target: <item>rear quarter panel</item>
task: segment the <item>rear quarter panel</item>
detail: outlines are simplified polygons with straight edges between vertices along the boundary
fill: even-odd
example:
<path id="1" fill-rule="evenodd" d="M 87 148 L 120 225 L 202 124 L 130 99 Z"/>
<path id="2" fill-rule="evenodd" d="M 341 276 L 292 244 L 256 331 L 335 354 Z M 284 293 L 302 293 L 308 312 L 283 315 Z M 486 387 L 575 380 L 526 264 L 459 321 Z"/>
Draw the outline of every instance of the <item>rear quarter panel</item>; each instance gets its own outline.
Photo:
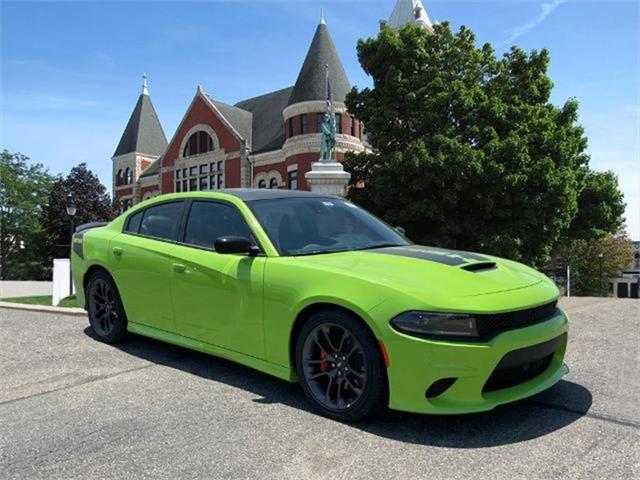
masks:
<path id="1" fill-rule="evenodd" d="M 94 266 L 101 266 L 109 271 L 109 247 L 111 239 L 120 232 L 122 223 L 116 226 L 115 221 L 106 226 L 88 230 L 74 234 L 74 243 L 81 241 L 82 245 L 82 256 L 80 256 L 76 250 L 72 250 L 72 270 L 78 305 L 82 307 L 86 306 L 86 294 L 84 288 L 86 281 L 88 281 L 87 272 Z"/>

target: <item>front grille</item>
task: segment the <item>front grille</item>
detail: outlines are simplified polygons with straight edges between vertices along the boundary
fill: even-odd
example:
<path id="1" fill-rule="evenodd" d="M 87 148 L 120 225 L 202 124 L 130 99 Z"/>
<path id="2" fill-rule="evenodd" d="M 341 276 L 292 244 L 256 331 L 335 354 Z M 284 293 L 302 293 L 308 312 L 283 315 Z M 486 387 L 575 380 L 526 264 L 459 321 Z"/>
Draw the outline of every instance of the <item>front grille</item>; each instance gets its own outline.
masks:
<path id="1" fill-rule="evenodd" d="M 546 342 L 529 347 L 512 351 L 506 354 L 498 364 L 485 384 L 481 392 L 485 393 L 512 387 L 532 379 L 543 373 L 550 366 L 554 353 L 565 344 L 566 340 L 566 333 Z"/>
<path id="2" fill-rule="evenodd" d="M 553 302 L 540 306 L 524 310 L 494 314 L 476 314 L 478 334 L 484 339 L 491 338 L 502 332 L 536 324 L 547 320 L 556 314 L 557 310 L 557 300 Z"/>

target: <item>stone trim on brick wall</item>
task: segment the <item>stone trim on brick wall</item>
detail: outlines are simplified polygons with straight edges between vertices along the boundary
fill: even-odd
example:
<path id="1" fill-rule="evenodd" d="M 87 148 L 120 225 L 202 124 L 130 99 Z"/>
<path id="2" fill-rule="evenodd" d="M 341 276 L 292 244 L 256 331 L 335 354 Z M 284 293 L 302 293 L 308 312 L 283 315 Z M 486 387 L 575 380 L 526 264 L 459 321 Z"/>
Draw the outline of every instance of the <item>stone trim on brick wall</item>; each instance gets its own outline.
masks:
<path id="1" fill-rule="evenodd" d="M 306 101 L 290 105 L 283 110 L 283 117 L 284 121 L 291 117 L 311 113 L 324 113 L 326 109 L 326 100 L 316 100 L 314 101 Z M 341 102 L 334 102 L 335 113 L 341 113 L 343 114 L 347 112 L 346 105 Z"/>
<path id="2" fill-rule="evenodd" d="M 261 180 L 265 180 L 268 188 L 270 183 L 270 180 L 275 177 L 278 182 L 278 187 L 284 186 L 284 182 L 282 176 L 280 172 L 276 170 L 271 170 L 267 172 L 261 172 L 257 174 L 254 179 L 253 188 L 258 188 L 258 184 Z"/>
<path id="3" fill-rule="evenodd" d="M 307 153 L 320 152 L 320 146 L 321 134 L 307 134 L 291 137 L 286 140 L 283 146 L 283 150 L 285 158 L 302 153 Z M 344 153 L 348 151 L 361 152 L 365 150 L 364 144 L 358 139 L 345 134 L 338 134 L 336 138 L 336 153 Z"/>
<path id="4" fill-rule="evenodd" d="M 251 155 L 249 157 L 254 166 L 261 166 L 281 163 L 285 161 L 283 151 L 279 149 L 273 151 Z"/>
<path id="5" fill-rule="evenodd" d="M 210 125 L 201 123 L 195 125 L 191 128 L 186 133 L 181 141 L 180 147 L 178 153 L 178 157 L 177 161 L 183 158 L 188 158 L 183 156 L 186 144 L 190 138 L 193 134 L 199 131 L 204 131 L 212 138 L 214 146 L 214 151 L 218 151 L 220 148 L 220 143 L 218 137 L 216 133 Z"/>

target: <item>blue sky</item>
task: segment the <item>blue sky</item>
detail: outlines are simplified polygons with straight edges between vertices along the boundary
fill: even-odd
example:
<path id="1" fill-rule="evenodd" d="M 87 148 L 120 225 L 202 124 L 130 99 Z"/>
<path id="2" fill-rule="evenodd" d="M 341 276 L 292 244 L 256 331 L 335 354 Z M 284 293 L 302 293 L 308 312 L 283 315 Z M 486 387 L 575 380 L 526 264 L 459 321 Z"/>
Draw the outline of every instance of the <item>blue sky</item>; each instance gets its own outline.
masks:
<path id="1" fill-rule="evenodd" d="M 321 6 L 326 11 L 327 22 L 352 84 L 363 87 L 371 83 L 357 63 L 355 48 L 358 38 L 376 35 L 379 18 L 388 18 L 396 0 L 310 0 L 280 1 L 255 0 L 249 1 L 38 2 L 26 1 L 1 1 L 2 126 L 0 148 L 22 152 L 56 173 L 64 173 L 83 160 L 110 186 L 111 157 L 139 94 L 142 72 L 148 72 L 151 96 L 168 138 L 172 136 L 199 83 L 213 96 L 229 103 L 293 84 L 317 24 Z M 640 239 L 640 59 L 639 3 L 632 0 L 587 1 L 579 0 L 512 0 L 492 1 L 422 0 L 432 20 L 450 20 L 455 28 L 464 23 L 475 31 L 479 42 L 491 42 L 500 53 L 514 43 L 526 49 L 550 48 L 552 60 L 549 72 L 555 84 L 552 100 L 559 105 L 572 96 L 580 100 L 580 120 L 588 135 L 592 169 L 616 171 L 626 198 L 628 231 L 634 239 Z"/>

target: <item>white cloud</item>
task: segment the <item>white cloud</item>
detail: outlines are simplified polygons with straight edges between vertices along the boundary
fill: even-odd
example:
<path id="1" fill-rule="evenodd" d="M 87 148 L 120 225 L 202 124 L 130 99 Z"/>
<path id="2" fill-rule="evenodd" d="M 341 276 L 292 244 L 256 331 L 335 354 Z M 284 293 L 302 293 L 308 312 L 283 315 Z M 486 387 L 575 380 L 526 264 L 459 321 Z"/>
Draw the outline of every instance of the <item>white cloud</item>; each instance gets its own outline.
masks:
<path id="1" fill-rule="evenodd" d="M 511 43 L 525 33 L 534 28 L 542 22 L 559 6 L 567 0 L 551 0 L 542 4 L 540 13 L 537 16 L 526 23 L 518 27 L 507 30 L 509 36 L 505 42 L 506 43 Z"/>

